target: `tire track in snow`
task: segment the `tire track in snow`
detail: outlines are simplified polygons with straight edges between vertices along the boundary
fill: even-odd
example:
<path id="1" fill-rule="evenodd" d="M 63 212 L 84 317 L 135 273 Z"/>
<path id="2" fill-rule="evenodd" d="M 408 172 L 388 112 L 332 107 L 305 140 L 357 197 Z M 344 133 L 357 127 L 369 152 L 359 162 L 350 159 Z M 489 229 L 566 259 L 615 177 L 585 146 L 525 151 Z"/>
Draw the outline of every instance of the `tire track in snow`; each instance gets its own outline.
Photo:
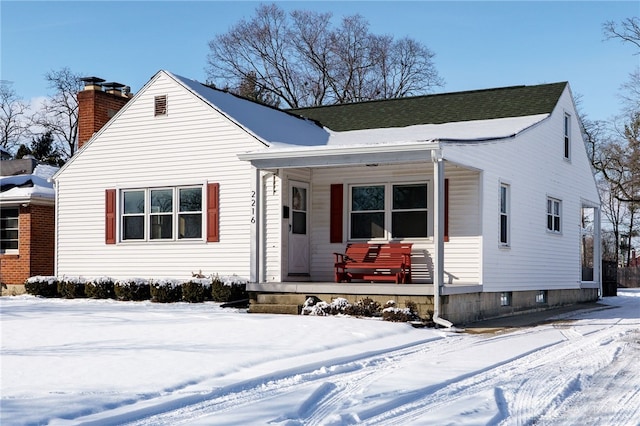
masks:
<path id="1" fill-rule="evenodd" d="M 368 352 L 357 356 L 343 357 L 301 366 L 288 370 L 283 370 L 235 384 L 216 389 L 211 392 L 180 396 L 169 394 L 138 402 L 129 406 L 121 406 L 114 410 L 97 413 L 75 420 L 84 425 L 154 425 L 188 423 L 188 419 L 226 410 L 268 399 L 290 392 L 297 387 L 306 386 L 313 383 L 343 376 L 355 377 L 359 374 L 366 376 L 372 374 L 365 370 L 371 368 L 376 369 L 389 360 L 419 352 L 437 340 L 449 340 L 443 337 L 431 338 L 390 349 Z"/>
<path id="2" fill-rule="evenodd" d="M 535 412 L 544 412 L 532 395 L 541 393 L 548 407 L 555 397 L 559 397 L 557 405 L 561 403 L 563 396 L 570 396 L 575 386 L 579 386 L 579 377 L 574 376 L 567 382 L 556 382 L 549 380 L 550 366 L 558 368 L 569 365 L 577 360 L 584 359 L 597 368 L 601 367 L 611 360 L 611 356 L 592 356 L 593 348 L 609 342 L 615 342 L 620 334 L 614 324 L 591 333 L 586 337 L 574 332 L 563 334 L 571 337 L 561 343 L 534 350 L 486 369 L 461 376 L 439 386 L 433 386 L 412 391 L 400 396 L 394 400 L 354 415 L 365 424 L 378 425 L 406 425 L 434 410 L 450 406 L 459 400 L 490 388 L 502 388 L 505 401 L 496 401 L 498 408 L 502 411 L 508 412 L 508 416 L 502 423 L 511 425 L 533 424 L 539 416 L 531 412 L 532 404 Z M 506 401 L 507 407 L 501 406 Z"/>

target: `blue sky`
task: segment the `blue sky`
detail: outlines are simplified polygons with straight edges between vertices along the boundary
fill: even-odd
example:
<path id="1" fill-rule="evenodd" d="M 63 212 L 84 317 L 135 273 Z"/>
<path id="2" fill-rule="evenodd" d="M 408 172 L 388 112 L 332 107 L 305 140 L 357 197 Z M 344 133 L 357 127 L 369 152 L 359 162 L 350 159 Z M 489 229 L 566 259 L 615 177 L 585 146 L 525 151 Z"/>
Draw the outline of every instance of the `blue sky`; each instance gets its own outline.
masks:
<path id="1" fill-rule="evenodd" d="M 515 85 L 570 81 L 574 95 L 581 95 L 581 107 L 590 119 L 607 119 L 620 112 L 618 90 L 640 61 L 632 45 L 615 40 L 605 41 L 601 24 L 608 20 L 620 21 L 640 14 L 640 1 L 574 1 L 566 2 L 546 1 L 526 2 L 485 1 L 337 2 L 286 1 L 277 3 L 286 10 L 302 9 L 333 13 L 335 22 L 342 17 L 358 13 L 367 19 L 372 33 L 414 38 L 436 53 L 435 65 L 446 84 L 436 92 L 468 90 Z M 12 82 L 17 93 L 27 100 L 50 93 L 43 76 L 48 71 L 68 67 L 73 71 L 129 85 L 135 94 L 160 68 L 201 82 L 206 80 L 206 59 L 209 41 L 216 35 L 224 33 L 242 18 L 250 18 L 260 3 L 247 1 L 137 1 L 81 1 L 2 1 L 0 5 L 1 25 L 1 78 Z"/>

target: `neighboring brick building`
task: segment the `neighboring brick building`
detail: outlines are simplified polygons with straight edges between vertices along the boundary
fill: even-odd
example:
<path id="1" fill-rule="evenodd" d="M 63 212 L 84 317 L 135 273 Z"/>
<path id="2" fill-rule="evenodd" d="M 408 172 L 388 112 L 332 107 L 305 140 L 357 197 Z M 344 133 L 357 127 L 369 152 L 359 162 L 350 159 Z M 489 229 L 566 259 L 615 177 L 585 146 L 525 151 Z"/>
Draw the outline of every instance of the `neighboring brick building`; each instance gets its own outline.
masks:
<path id="1" fill-rule="evenodd" d="M 17 294 L 24 291 L 23 285 L 27 278 L 38 275 L 54 275 L 55 265 L 55 193 L 51 177 L 60 169 L 51 166 L 39 165 L 35 159 L 4 160 L 11 156 L 3 150 L 0 168 L 0 281 L 2 285 L 2 294 Z M 116 82 L 104 83 L 105 80 L 95 77 L 82 78 L 85 84 L 84 90 L 78 93 L 79 112 L 78 121 L 78 150 L 116 114 L 132 97 L 128 86 Z"/>
<path id="2" fill-rule="evenodd" d="M 22 292 L 22 285 L 28 277 L 38 275 L 52 275 L 54 270 L 55 236 L 55 195 L 51 178 L 58 168 L 46 165 L 38 165 L 36 160 L 30 159 L 4 160 L 0 164 L 0 281 L 3 285 L 2 294 L 16 294 Z"/>

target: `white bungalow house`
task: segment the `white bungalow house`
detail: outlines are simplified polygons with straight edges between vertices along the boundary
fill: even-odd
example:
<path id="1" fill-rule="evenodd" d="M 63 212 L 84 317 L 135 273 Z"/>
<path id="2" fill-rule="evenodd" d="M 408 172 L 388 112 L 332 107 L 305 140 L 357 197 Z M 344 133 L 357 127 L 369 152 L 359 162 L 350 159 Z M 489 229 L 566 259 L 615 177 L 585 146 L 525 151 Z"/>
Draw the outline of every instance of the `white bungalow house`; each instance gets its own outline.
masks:
<path id="1" fill-rule="evenodd" d="M 125 277 L 187 277 L 194 271 L 246 277 L 252 297 L 251 312 L 297 312 L 308 295 L 327 300 L 339 296 L 354 300 L 366 297 L 417 302 L 422 314 L 432 314 L 436 322 L 446 325 L 517 312 L 598 299 L 600 288 L 599 198 L 570 89 L 567 82 L 529 86 L 521 86 L 284 111 L 258 104 L 161 70 L 100 130 L 96 132 L 55 177 L 57 210 L 56 274 Z M 404 284 L 372 282 L 335 283 L 334 252 L 344 252 L 347 242 L 412 242 L 412 282 Z"/>

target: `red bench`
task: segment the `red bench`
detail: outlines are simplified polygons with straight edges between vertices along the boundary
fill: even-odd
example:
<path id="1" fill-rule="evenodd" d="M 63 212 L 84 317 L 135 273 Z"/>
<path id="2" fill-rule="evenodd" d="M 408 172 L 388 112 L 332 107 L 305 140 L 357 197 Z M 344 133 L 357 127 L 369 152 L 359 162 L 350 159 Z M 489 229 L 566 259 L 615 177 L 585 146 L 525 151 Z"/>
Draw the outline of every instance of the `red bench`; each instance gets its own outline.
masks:
<path id="1" fill-rule="evenodd" d="M 336 282 L 349 282 L 353 279 L 359 279 L 369 281 L 391 281 L 397 283 L 411 283 L 411 243 L 384 243 L 380 244 L 360 243 L 351 243 L 347 245 L 345 253 L 335 253 L 335 276 Z"/>

